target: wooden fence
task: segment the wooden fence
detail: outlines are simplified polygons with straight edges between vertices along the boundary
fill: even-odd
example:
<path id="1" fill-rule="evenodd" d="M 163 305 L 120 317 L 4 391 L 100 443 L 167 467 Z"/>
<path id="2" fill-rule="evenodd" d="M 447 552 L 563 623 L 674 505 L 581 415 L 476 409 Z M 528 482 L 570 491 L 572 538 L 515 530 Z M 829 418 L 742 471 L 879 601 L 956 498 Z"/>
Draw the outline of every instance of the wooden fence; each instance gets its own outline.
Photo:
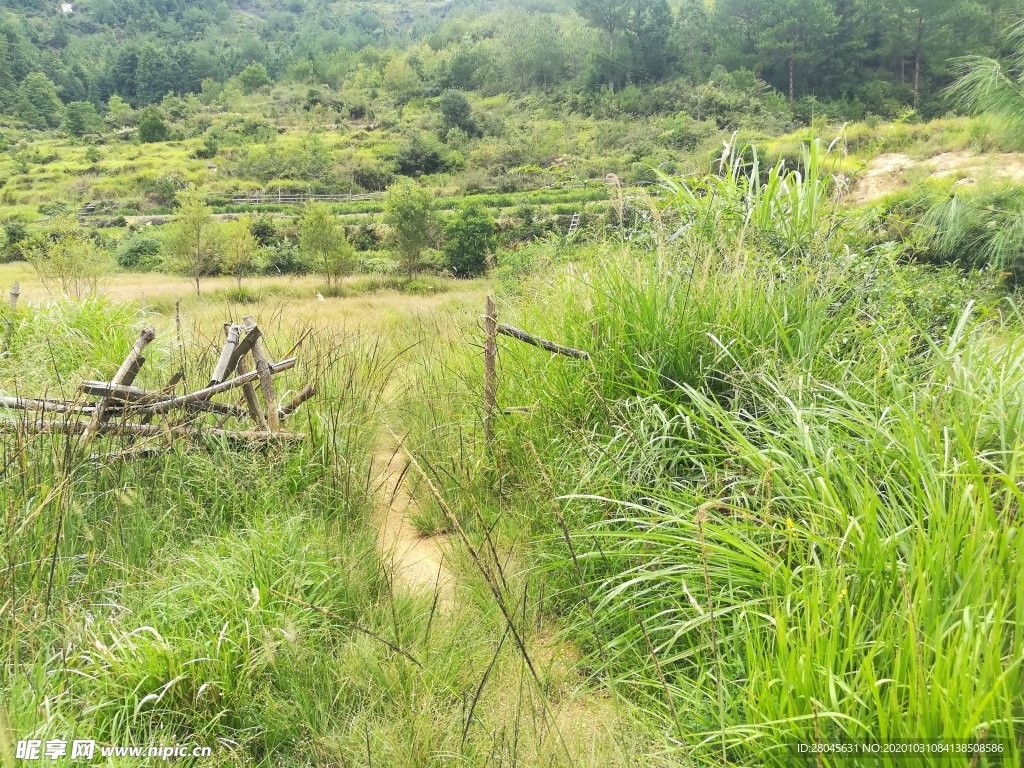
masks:
<path id="1" fill-rule="evenodd" d="M 373 192 L 354 194 L 345 194 L 269 193 L 258 192 L 242 195 L 236 195 L 229 198 L 229 205 L 293 204 L 311 201 L 340 203 L 375 200 L 380 198 L 386 193 L 382 192 Z M 221 200 L 222 196 L 210 195 L 207 200 Z"/>
<path id="2" fill-rule="evenodd" d="M 306 435 L 281 430 L 281 422 L 317 393 L 315 385 L 308 384 L 286 403 L 279 403 L 273 377 L 296 366 L 296 357 L 290 357 L 274 362 L 269 359 L 263 344 L 261 332 L 253 317 L 247 316 L 240 325 L 225 323 L 225 341 L 208 383 L 193 392 L 174 393 L 184 378 L 181 372 L 176 373 L 162 390 L 145 390 L 132 385 L 145 361 L 144 351 L 157 335 L 151 326 L 143 329 L 124 362 L 109 381 L 82 381 L 81 392 L 87 399 L 69 400 L 0 396 L 0 408 L 28 412 L 25 419 L 0 421 L 0 431 L 81 434 L 88 439 L 101 434 L 121 434 L 139 438 L 164 436 L 197 440 L 207 437 L 225 438 L 235 442 L 258 443 L 301 440 Z M 212 401 L 215 396 L 240 389 L 245 406 Z M 244 429 L 224 429 L 229 418 L 252 422 Z M 200 420 L 209 413 L 221 419 L 213 428 Z M 154 417 L 179 414 L 162 423 L 152 424 Z M 255 392 L 258 383 L 261 397 Z"/>
<path id="3" fill-rule="evenodd" d="M 493 429 L 494 419 L 498 411 L 497 400 L 498 381 L 497 376 L 497 337 L 501 335 L 544 350 L 550 353 L 580 360 L 590 360 L 590 354 L 586 351 L 562 345 L 536 336 L 514 326 L 497 322 L 497 310 L 492 297 L 489 294 L 486 298 L 484 319 L 485 323 L 484 362 L 484 416 L 483 420 L 485 440 L 489 447 L 493 441 Z M 527 412 L 528 408 L 514 406 L 504 409 L 504 413 Z"/>

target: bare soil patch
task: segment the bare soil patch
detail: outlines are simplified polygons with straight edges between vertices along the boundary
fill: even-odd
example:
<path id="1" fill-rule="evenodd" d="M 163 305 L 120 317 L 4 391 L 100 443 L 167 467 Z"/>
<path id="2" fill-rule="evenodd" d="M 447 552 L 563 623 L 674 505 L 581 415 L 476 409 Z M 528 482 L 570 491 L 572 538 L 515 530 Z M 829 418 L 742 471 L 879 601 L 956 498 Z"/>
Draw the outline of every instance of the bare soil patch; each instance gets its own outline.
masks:
<path id="1" fill-rule="evenodd" d="M 848 200 L 855 204 L 869 203 L 908 187 L 910 183 L 908 172 L 918 170 L 924 173 L 925 177 L 938 179 L 954 176 L 958 177 L 957 184 L 976 184 L 979 180 L 994 179 L 1024 184 L 1024 153 L 1002 153 L 981 155 L 964 151 L 942 153 L 927 159 L 913 159 L 908 154 L 890 153 L 876 156 L 856 177 Z"/>
<path id="2" fill-rule="evenodd" d="M 390 568 L 395 585 L 408 590 L 430 594 L 437 593 L 439 605 L 451 606 L 454 602 L 454 577 L 447 564 L 449 548 L 446 535 L 424 536 L 414 525 L 411 519 L 417 509 L 418 502 L 407 484 L 408 463 L 392 451 L 382 450 L 373 455 L 373 470 L 377 479 L 377 494 L 378 502 L 374 517 L 378 530 L 378 548 L 384 561 Z"/>

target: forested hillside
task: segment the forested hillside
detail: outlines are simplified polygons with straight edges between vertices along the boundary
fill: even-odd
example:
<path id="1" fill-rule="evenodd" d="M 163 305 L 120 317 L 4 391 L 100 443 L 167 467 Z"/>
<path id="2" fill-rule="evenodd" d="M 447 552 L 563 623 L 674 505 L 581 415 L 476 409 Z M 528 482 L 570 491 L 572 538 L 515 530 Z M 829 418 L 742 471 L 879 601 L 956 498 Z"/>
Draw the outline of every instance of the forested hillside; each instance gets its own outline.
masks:
<path id="1" fill-rule="evenodd" d="M 613 108 L 627 113 L 688 112 L 700 120 L 701 102 L 721 98 L 714 85 L 730 73 L 766 82 L 791 102 L 798 120 L 823 110 L 852 120 L 874 113 L 888 118 L 911 106 L 927 117 L 949 109 L 940 91 L 954 75 L 950 59 L 966 55 L 999 55 L 1001 35 L 1016 5 L 1009 0 L 958 2 L 951 0 L 672 0 L 577 0 L 398 2 L 324 2 L 320 0 L 229 2 L 222 0 L 86 0 L 70 3 L 53 0 L 5 0 L 0 18 L 0 108 L 7 120 L 38 128 L 60 126 L 63 105 L 86 101 L 103 115 L 114 96 L 135 107 L 161 102 L 168 94 L 211 94 L 234 77 L 245 90 L 276 82 L 345 89 L 351 106 L 385 92 L 398 101 L 437 95 L 445 89 L 480 90 L 486 94 L 537 89 L 553 93 L 575 110 Z M 654 92 L 645 86 L 671 84 Z M 601 99 L 602 90 L 618 98 Z"/>

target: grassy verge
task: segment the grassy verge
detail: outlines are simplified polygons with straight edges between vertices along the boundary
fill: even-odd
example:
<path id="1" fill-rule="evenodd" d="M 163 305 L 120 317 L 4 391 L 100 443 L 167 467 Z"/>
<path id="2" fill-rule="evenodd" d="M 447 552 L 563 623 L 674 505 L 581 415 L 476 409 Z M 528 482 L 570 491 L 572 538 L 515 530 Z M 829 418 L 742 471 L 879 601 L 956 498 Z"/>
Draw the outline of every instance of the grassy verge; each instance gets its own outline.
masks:
<path id="1" fill-rule="evenodd" d="M 794 765 L 790 744 L 838 740 L 950 739 L 999 744 L 1016 765 L 1023 712 L 1024 600 L 1019 535 L 1023 350 L 1020 313 L 984 276 L 897 262 L 881 252 L 849 253 L 827 236 L 836 221 L 826 205 L 803 237 L 797 226 L 815 192 L 788 178 L 777 195 L 769 184 L 732 202 L 727 190 L 681 202 L 674 215 L 693 222 L 677 245 L 634 238 L 634 247 L 610 245 L 593 260 L 534 262 L 542 271 L 499 306 L 500 318 L 545 337 L 592 352 L 590 361 L 563 359 L 501 341 L 499 406 L 523 408 L 500 417 L 492 452 L 485 454 L 479 429 L 480 373 L 476 357 L 449 355 L 443 393 L 416 414 L 419 445 L 468 523 L 484 535 L 524 547 L 546 567 L 535 576 L 550 615 L 564 620 L 595 676 L 662 726 L 665 754 L 685 765 Z M 766 228 L 756 212 L 777 205 Z"/>

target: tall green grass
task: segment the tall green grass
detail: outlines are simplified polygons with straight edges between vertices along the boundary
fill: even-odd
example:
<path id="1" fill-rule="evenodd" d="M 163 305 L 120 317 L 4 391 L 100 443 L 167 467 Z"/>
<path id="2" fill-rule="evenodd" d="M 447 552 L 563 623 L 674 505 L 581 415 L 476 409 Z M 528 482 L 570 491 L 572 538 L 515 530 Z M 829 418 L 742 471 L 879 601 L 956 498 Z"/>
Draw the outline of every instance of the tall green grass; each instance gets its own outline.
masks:
<path id="1" fill-rule="evenodd" d="M 501 345 L 499 405 L 526 407 L 501 417 L 489 457 L 473 469 L 480 445 L 474 414 L 440 402 L 425 419 L 422 451 L 441 467 L 467 467 L 442 473 L 453 496 L 501 510 L 499 531 L 516 540 L 527 530 L 544 568 L 551 613 L 564 617 L 597 682 L 662 723 L 664 753 L 684 765 L 799 765 L 788 745 L 845 738 L 869 741 L 948 738 L 1004 744 L 1007 765 L 1019 763 L 1024 722 L 1024 562 L 1020 536 L 1024 363 L 1020 311 L 989 283 L 951 269 L 904 264 L 878 251 L 862 255 L 843 247 L 827 188 L 792 174 L 762 181 L 726 170 L 723 177 L 673 189 L 679 209 L 662 213 L 691 225 L 675 245 L 668 236 L 649 250 L 610 247 L 596 259 L 551 267 L 498 307 L 503 320 L 591 353 L 589 362 L 558 358 L 506 342 Z M 477 362 L 453 359 L 453 374 L 471 382 Z"/>
<path id="2" fill-rule="evenodd" d="M 819 137 L 801 146 L 800 165 L 792 168 L 783 160 L 764 168 L 755 146 L 736 147 L 736 136 L 725 145 L 716 173 L 704 175 L 692 180 L 664 178 L 663 189 L 670 197 L 669 220 L 679 218 L 679 229 L 676 236 L 692 243 L 695 238 L 716 244 L 724 252 L 735 249 L 738 244 L 752 239 L 755 247 L 766 248 L 788 256 L 809 256 L 824 249 L 839 225 L 838 198 L 843 186 L 833 169 L 841 158 L 832 146 L 824 147 Z"/>

